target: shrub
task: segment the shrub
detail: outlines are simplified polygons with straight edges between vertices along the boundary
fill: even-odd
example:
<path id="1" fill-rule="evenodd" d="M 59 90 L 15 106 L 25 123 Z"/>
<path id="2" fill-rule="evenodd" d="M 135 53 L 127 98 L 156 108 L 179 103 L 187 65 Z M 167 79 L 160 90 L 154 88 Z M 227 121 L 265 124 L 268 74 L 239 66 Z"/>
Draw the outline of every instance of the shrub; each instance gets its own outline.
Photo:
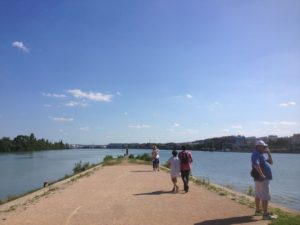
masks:
<path id="1" fill-rule="evenodd" d="M 81 160 L 79 163 L 75 163 L 75 167 L 73 169 L 73 173 L 76 174 L 84 171 L 90 168 L 91 167 L 89 163 L 87 162 L 83 164 L 82 164 Z"/>
<path id="2" fill-rule="evenodd" d="M 141 158 L 139 159 L 146 161 L 151 161 L 152 160 L 151 156 L 147 153 L 145 153 L 139 157 Z"/>
<path id="3" fill-rule="evenodd" d="M 135 158 L 133 154 L 130 154 L 128 158 L 130 159 L 134 159 Z"/>
<path id="4" fill-rule="evenodd" d="M 252 186 L 249 186 L 247 191 L 247 195 L 252 196 L 254 191 Z"/>
<path id="5" fill-rule="evenodd" d="M 116 158 L 119 159 L 123 159 L 125 157 L 121 155 L 120 155 Z"/>
<path id="6" fill-rule="evenodd" d="M 113 156 L 109 155 L 108 155 L 104 157 L 103 161 L 105 162 L 113 160 Z"/>

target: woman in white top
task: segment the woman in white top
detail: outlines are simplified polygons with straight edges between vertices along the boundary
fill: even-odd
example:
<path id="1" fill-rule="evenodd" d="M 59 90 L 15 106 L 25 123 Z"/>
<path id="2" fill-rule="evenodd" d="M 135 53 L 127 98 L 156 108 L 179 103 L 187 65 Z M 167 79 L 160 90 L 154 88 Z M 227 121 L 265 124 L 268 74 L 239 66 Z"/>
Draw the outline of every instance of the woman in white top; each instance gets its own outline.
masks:
<path id="1" fill-rule="evenodd" d="M 153 169 L 154 173 L 156 171 L 159 171 L 159 149 L 155 146 L 157 145 L 153 145 L 152 151 L 152 155 Z"/>
<path id="2" fill-rule="evenodd" d="M 172 192 L 177 193 L 179 189 L 178 185 L 177 184 L 177 177 L 179 176 L 180 172 L 180 161 L 178 157 L 177 156 L 177 151 L 175 150 L 173 150 L 172 153 L 173 156 L 168 160 L 168 165 L 170 169 L 171 180 L 172 180 L 174 186 L 173 187 Z"/>

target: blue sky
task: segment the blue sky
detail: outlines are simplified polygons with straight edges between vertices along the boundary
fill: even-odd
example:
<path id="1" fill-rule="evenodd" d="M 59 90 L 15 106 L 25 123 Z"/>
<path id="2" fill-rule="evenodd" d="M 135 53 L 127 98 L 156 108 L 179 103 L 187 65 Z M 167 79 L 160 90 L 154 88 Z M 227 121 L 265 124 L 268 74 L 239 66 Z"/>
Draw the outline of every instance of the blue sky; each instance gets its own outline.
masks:
<path id="1" fill-rule="evenodd" d="M 106 144 L 112 142 L 175 142 L 190 141 L 218 136 L 232 135 L 261 136 L 273 134 L 281 136 L 291 135 L 300 131 L 300 1 L 283 0 L 261 1 L 143 1 L 139 0 L 127 1 L 99 1 L 93 0 L 79 1 L 25 1 L 3 0 L 0 4 L 0 137 L 34 133 L 40 138 L 46 138 L 53 141 L 62 140 L 69 143 L 93 144 Z"/>

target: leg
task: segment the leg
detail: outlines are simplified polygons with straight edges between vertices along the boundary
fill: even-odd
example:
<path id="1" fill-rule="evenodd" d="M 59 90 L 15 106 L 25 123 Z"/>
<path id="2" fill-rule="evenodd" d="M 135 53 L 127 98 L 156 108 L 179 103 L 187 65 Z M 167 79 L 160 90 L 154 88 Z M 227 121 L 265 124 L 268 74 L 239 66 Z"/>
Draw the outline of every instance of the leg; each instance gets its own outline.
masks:
<path id="1" fill-rule="evenodd" d="M 256 213 L 259 213 L 261 211 L 260 206 L 260 204 L 261 202 L 259 198 L 255 198 L 256 209 Z"/>
<path id="2" fill-rule="evenodd" d="M 176 190 L 176 178 L 172 177 L 171 179 L 173 184 L 173 187 L 172 192 L 175 192 Z"/>
<path id="3" fill-rule="evenodd" d="M 181 171 L 181 176 L 184 184 L 184 188 L 185 192 L 188 192 L 188 181 L 189 171 Z"/>
<path id="4" fill-rule="evenodd" d="M 268 214 L 268 201 L 263 200 L 262 202 L 263 214 L 266 215 Z"/>
<path id="5" fill-rule="evenodd" d="M 178 185 L 177 184 L 177 177 L 174 177 L 174 181 L 175 191 L 177 193 L 179 189 Z"/>
<path id="6" fill-rule="evenodd" d="M 262 183 L 258 181 L 255 181 L 255 202 L 256 208 L 255 215 L 259 215 L 261 212 L 261 206 L 262 190 Z"/>

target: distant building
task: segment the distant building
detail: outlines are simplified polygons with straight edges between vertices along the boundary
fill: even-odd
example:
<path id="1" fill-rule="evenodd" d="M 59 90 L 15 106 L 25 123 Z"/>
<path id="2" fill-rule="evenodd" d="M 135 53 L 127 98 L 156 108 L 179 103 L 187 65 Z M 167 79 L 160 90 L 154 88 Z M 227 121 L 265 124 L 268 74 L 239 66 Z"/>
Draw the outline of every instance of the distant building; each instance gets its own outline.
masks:
<path id="1" fill-rule="evenodd" d="M 235 136 L 234 144 L 239 145 L 239 146 L 242 145 L 246 144 L 246 140 L 244 136 L 238 135 L 239 136 Z"/>
<path id="2" fill-rule="evenodd" d="M 257 140 L 255 136 L 251 136 L 253 137 L 247 137 L 246 140 L 246 144 L 251 145 L 255 145 L 256 141 Z"/>
<path id="3" fill-rule="evenodd" d="M 300 144 L 300 134 L 294 134 L 291 138 L 291 143 L 294 144 Z"/>
<path id="4" fill-rule="evenodd" d="M 268 137 L 268 141 L 277 141 L 278 137 L 277 135 L 269 135 Z"/>

